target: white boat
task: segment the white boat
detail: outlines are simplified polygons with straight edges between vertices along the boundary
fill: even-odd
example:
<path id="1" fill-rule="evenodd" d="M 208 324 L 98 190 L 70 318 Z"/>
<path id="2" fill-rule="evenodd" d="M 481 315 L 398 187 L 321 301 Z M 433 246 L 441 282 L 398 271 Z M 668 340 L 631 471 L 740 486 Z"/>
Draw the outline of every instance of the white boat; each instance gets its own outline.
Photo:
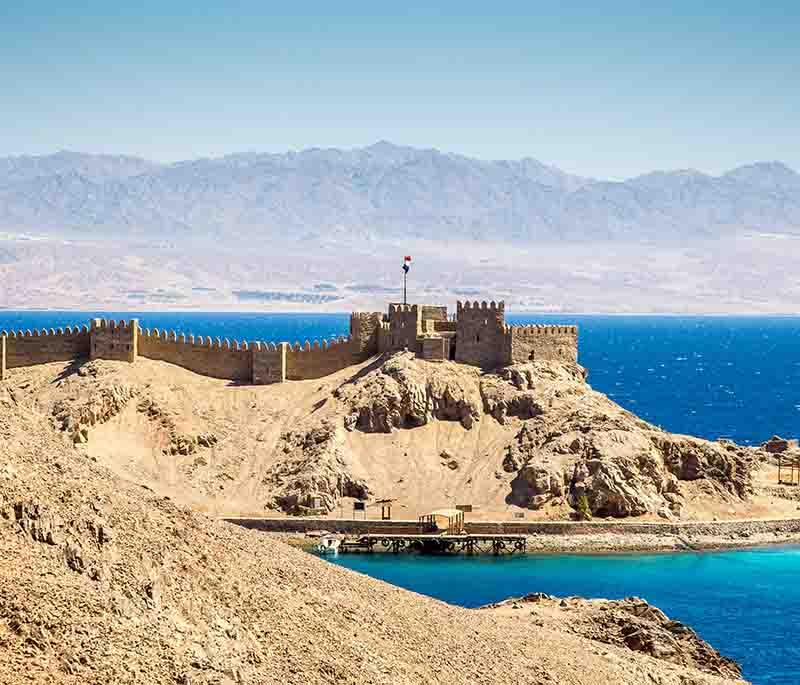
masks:
<path id="1" fill-rule="evenodd" d="M 327 535 L 320 538 L 315 548 L 316 552 L 322 554 L 336 554 L 341 543 L 341 539 L 332 535 Z"/>

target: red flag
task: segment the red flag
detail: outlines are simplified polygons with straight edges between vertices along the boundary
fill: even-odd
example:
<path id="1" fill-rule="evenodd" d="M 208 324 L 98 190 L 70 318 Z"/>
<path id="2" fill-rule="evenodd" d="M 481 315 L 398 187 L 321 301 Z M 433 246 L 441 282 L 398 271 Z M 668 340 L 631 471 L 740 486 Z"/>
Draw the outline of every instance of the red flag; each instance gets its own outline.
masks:
<path id="1" fill-rule="evenodd" d="M 409 263 L 412 261 L 412 257 L 410 256 L 404 256 L 404 261 L 405 263 Z"/>

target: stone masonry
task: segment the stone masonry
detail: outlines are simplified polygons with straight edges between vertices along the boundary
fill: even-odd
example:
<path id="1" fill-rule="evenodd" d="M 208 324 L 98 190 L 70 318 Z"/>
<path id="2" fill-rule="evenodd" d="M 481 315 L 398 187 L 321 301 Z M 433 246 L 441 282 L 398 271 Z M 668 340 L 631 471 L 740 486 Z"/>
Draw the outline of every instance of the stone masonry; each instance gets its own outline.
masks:
<path id="1" fill-rule="evenodd" d="M 536 359 L 576 362 L 578 347 L 576 326 L 510 326 L 505 323 L 503 302 L 458 302 L 455 316 L 450 319 L 445 306 L 390 304 L 387 312 L 357 312 L 350 315 L 350 337 L 299 344 L 233 341 L 140 328 L 138 320 L 122 321 L 93 320 L 89 326 L 45 330 L 0 332 L 0 380 L 5 378 L 9 369 L 51 362 L 81 359 L 103 359 L 133 363 L 140 357 L 168 362 L 207 376 L 243 383 L 260 384 L 319 378 L 364 361 L 378 354 L 409 350 L 424 359 L 435 361 L 451 360 L 490 369 Z"/>
<path id="2" fill-rule="evenodd" d="M 485 302 L 457 302 L 456 315 L 452 320 L 448 318 L 446 306 L 390 304 L 387 314 L 381 320 L 378 342 L 379 351 L 383 353 L 408 350 L 425 359 L 434 360 L 448 359 L 489 369 L 535 360 L 577 362 L 578 346 L 577 326 L 553 325 L 512 326 L 505 323 L 505 307 L 503 302 Z"/>

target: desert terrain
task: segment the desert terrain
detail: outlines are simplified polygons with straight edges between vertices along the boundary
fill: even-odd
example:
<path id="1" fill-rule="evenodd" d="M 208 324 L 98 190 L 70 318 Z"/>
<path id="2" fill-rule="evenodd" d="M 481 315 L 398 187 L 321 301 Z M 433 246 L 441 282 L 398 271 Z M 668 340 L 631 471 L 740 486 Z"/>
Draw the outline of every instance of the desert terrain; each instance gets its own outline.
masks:
<path id="1" fill-rule="evenodd" d="M 118 475 L 195 509 L 219 517 L 276 516 L 295 514 L 351 518 L 355 500 L 367 500 L 370 517 L 378 514 L 368 503 L 393 498 L 394 518 L 413 519 L 432 509 L 471 503 L 473 520 L 568 520 L 575 517 L 581 499 L 593 520 L 679 522 L 796 517 L 798 502 L 787 489 L 777 487 L 773 456 L 762 450 L 672 434 L 643 421 L 591 388 L 580 366 L 536 361 L 492 374 L 451 362 L 426 362 L 401 353 L 387 359 L 376 359 L 321 379 L 257 387 L 206 378 L 163 362 L 141 359 L 134 365 L 100 360 L 68 367 L 60 363 L 14 370 L 5 387 L 15 404 L 45 418 L 55 438 Z"/>
<path id="2" fill-rule="evenodd" d="M 284 491 L 273 483 L 248 486 L 248 476 L 275 472 L 275 463 L 240 450 L 252 439 L 270 448 L 289 430 L 302 430 L 306 411 L 321 412 L 320 396 L 329 381 L 258 389 L 228 386 L 155 363 L 132 365 L 104 363 L 49 366 L 15 371 L 0 389 L 0 683 L 21 683 L 340 683 L 615 683 L 631 685 L 739 682 L 737 666 L 717 654 L 689 630 L 636 603 L 617 612 L 626 623 L 627 642 L 588 612 L 581 626 L 596 622 L 592 637 L 556 624 L 538 625 L 526 611 L 470 610 L 450 606 L 333 566 L 260 533 L 222 522 L 187 506 L 190 501 L 221 511 L 225 500 L 249 509 Z M 131 436 L 149 431 L 157 453 L 138 445 Z M 193 464 L 219 450 L 218 463 Z M 163 408 L 181 404 L 185 412 L 175 417 Z"/>

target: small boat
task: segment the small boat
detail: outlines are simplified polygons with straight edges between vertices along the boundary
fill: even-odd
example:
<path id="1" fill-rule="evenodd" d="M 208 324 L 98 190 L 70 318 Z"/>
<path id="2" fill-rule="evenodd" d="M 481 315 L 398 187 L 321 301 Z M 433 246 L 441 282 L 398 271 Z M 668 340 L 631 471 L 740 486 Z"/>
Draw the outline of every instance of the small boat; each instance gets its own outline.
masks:
<path id="1" fill-rule="evenodd" d="M 320 554 L 336 554 L 341 543 L 341 539 L 332 535 L 321 536 L 315 548 L 316 552 Z"/>

